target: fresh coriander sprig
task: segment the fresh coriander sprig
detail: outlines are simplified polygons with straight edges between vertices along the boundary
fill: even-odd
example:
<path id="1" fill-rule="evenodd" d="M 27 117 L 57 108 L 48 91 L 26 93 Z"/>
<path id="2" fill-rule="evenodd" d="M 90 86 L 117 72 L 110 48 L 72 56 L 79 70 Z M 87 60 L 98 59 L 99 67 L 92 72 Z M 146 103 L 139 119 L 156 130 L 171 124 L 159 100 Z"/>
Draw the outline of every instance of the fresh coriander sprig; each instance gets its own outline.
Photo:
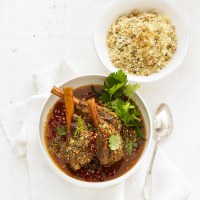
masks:
<path id="1" fill-rule="evenodd" d="M 124 123 L 127 126 L 138 126 L 140 122 L 139 115 L 136 110 L 135 106 L 129 102 L 128 101 L 124 101 L 121 99 L 115 99 L 115 100 L 111 102 L 111 107 Z"/>
<path id="2" fill-rule="evenodd" d="M 131 155 L 132 154 L 134 149 L 138 147 L 138 146 L 137 142 L 136 142 L 132 140 L 127 139 L 125 143 L 125 148 L 128 154 Z"/>
<path id="3" fill-rule="evenodd" d="M 123 91 L 125 86 L 127 82 L 127 77 L 122 70 L 120 70 L 115 73 L 112 73 L 108 76 L 104 82 L 104 86 L 102 92 L 101 100 L 105 103 L 109 104 L 110 102 L 116 98 L 117 98 L 123 95 Z"/>
<path id="4" fill-rule="evenodd" d="M 62 136 L 67 134 L 66 128 L 60 125 L 56 126 L 56 132 L 60 135 Z"/>
<path id="5" fill-rule="evenodd" d="M 138 89 L 140 88 L 140 85 L 138 84 L 133 84 L 135 85 L 129 84 L 128 84 L 125 89 L 124 92 L 124 93 L 130 100 L 131 95 Z"/>
<path id="6" fill-rule="evenodd" d="M 74 133 L 75 136 L 81 132 L 81 131 L 85 129 L 84 124 L 83 126 L 83 122 L 81 116 L 78 116 L 78 120 L 77 127 Z"/>
<path id="7" fill-rule="evenodd" d="M 121 144 L 121 136 L 117 134 L 118 135 L 111 135 L 109 138 L 109 146 L 111 150 L 115 150 L 119 149 L 119 148 Z"/>

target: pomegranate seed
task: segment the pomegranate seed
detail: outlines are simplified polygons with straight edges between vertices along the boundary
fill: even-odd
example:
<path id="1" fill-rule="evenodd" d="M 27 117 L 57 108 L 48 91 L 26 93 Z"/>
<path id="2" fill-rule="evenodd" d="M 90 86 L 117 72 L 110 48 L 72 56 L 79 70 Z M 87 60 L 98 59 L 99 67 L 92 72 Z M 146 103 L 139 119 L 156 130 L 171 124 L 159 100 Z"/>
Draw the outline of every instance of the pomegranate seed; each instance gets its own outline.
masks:
<path id="1" fill-rule="evenodd" d="M 59 121 L 59 117 L 60 118 L 57 114 L 55 117 L 56 121 Z"/>
<path id="2" fill-rule="evenodd" d="M 55 118 L 53 115 L 51 118 L 52 122 Z"/>
<path id="3" fill-rule="evenodd" d="M 52 126 L 53 126 L 54 122 L 53 121 L 49 121 L 49 125 Z"/>
<path id="4" fill-rule="evenodd" d="M 93 170 L 91 170 L 91 174 L 94 174 L 96 172 Z"/>
<path id="5" fill-rule="evenodd" d="M 91 136 L 90 141 L 90 143 L 93 143 L 95 139 L 94 136 Z"/>
<path id="6" fill-rule="evenodd" d="M 90 181 L 90 176 L 85 176 L 85 179 L 88 181 Z"/>
<path id="7" fill-rule="evenodd" d="M 99 170 L 95 172 L 96 175 L 100 174 L 100 171 Z"/>
<path id="8" fill-rule="evenodd" d="M 90 91 L 89 90 L 88 95 L 92 95 L 93 93 L 94 92 Z"/>
<path id="9" fill-rule="evenodd" d="M 98 179 L 101 181 L 105 180 L 104 179 L 104 177 L 102 176 Z"/>
<path id="10" fill-rule="evenodd" d="M 53 139 L 56 135 L 56 131 L 52 131 L 52 137 Z"/>
<path id="11" fill-rule="evenodd" d="M 80 169 L 79 174 L 82 178 L 84 175 L 84 174 L 83 170 L 81 170 Z"/>
<path id="12" fill-rule="evenodd" d="M 99 180 L 101 178 L 101 174 L 100 174 L 96 176 Z"/>
<path id="13" fill-rule="evenodd" d="M 90 152 L 94 152 L 95 151 L 95 147 L 94 144 L 91 144 L 90 150 L 92 151 Z"/>
<path id="14" fill-rule="evenodd" d="M 108 176 L 113 176 L 113 174 L 114 173 L 110 172 L 109 171 Z"/>

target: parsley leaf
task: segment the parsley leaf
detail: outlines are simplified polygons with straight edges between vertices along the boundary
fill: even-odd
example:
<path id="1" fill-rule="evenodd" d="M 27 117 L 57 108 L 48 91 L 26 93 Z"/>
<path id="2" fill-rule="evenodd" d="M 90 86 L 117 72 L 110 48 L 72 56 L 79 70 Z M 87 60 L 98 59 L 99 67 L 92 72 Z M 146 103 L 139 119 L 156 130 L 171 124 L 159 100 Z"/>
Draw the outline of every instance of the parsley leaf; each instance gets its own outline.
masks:
<path id="1" fill-rule="evenodd" d="M 131 155 L 135 147 L 136 149 L 138 147 L 138 144 L 135 142 L 131 140 L 127 139 L 125 144 L 125 148 L 128 154 Z"/>
<path id="2" fill-rule="evenodd" d="M 66 129 L 62 126 L 59 126 L 59 124 L 56 128 L 56 132 L 60 135 L 62 136 L 67 134 L 67 133 Z"/>
<path id="3" fill-rule="evenodd" d="M 114 85 L 110 88 L 108 89 L 110 90 L 108 90 L 111 96 L 112 97 L 116 91 L 123 87 L 125 84 L 125 82 L 121 82 L 123 83 L 119 83 L 115 85 Z"/>
<path id="4" fill-rule="evenodd" d="M 111 135 L 109 138 L 109 146 L 111 150 L 115 150 L 119 149 L 119 148 L 121 144 L 121 136 L 119 135 Z"/>
<path id="5" fill-rule="evenodd" d="M 93 84 L 92 86 L 91 84 L 91 89 L 94 93 L 95 94 L 99 96 L 100 94 L 101 96 L 101 91 L 98 91 Z"/>
<path id="6" fill-rule="evenodd" d="M 130 103 L 131 102 L 126 102 L 121 99 L 115 99 L 115 100 L 111 102 L 111 107 L 124 123 L 125 125 L 130 126 L 135 126 L 133 125 L 138 124 L 137 122 L 140 122 L 140 119 L 134 114 L 135 106 Z M 135 122 L 136 121 L 136 124 Z"/>
<path id="7" fill-rule="evenodd" d="M 127 82 L 127 76 L 122 70 L 118 70 L 115 74 L 114 72 L 113 75 L 112 75 L 114 79 L 118 80 L 120 82 Z"/>
<path id="8" fill-rule="evenodd" d="M 137 136 L 143 139 L 146 139 L 144 136 L 142 132 L 139 128 L 140 127 L 137 127 L 135 128 Z"/>
<path id="9" fill-rule="evenodd" d="M 129 99 L 133 93 L 139 88 L 140 88 L 140 85 L 138 84 L 133 84 L 135 85 L 129 84 L 128 84 L 125 89 L 124 92 L 125 96 L 126 95 Z"/>
<path id="10" fill-rule="evenodd" d="M 104 83 L 104 85 L 106 88 L 110 88 L 114 85 L 121 83 L 122 83 L 126 84 L 127 82 L 127 75 L 121 70 L 116 71 L 118 72 L 112 73 L 111 73 L 106 79 Z"/>
<path id="11" fill-rule="evenodd" d="M 113 101 L 112 100 L 111 105 L 113 110 L 115 110 L 115 111 L 118 116 L 123 115 L 124 111 L 123 107 L 124 101 L 121 99 L 117 99 Z"/>
<path id="12" fill-rule="evenodd" d="M 139 84 L 132 85 L 130 84 L 126 85 L 127 83 L 127 75 L 121 70 L 118 71 L 114 73 L 112 73 L 106 78 L 104 82 L 104 86 L 102 90 L 101 98 L 102 102 L 108 105 L 110 109 L 114 111 L 126 126 L 141 126 L 140 119 L 140 114 L 138 110 L 135 106 L 133 101 L 130 99 L 131 95 L 135 92 L 135 90 L 139 88 Z"/>
<path id="13" fill-rule="evenodd" d="M 119 97 L 121 95 L 123 95 L 123 91 L 127 82 L 127 77 L 125 73 L 121 70 L 118 71 L 114 73 L 112 73 L 108 76 L 104 82 L 104 86 L 102 92 L 101 100 L 105 103 L 109 104 L 113 99 Z"/>
<path id="14" fill-rule="evenodd" d="M 81 132 L 83 130 L 84 130 L 83 122 L 81 116 L 78 116 L 78 121 L 77 125 L 78 125 L 74 133 L 75 136 Z"/>

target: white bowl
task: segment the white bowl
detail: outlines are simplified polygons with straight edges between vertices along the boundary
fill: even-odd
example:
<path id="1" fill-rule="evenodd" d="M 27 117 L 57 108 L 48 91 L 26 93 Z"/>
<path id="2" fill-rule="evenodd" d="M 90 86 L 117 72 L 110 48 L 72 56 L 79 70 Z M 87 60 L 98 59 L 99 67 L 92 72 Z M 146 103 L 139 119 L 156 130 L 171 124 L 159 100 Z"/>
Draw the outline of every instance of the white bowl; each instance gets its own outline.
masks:
<path id="1" fill-rule="evenodd" d="M 136 76 L 128 74 L 128 80 L 136 82 L 149 82 L 157 80 L 162 78 L 170 73 L 178 67 L 181 63 L 186 55 L 189 43 L 189 34 L 184 21 L 183 17 L 179 14 L 177 9 L 168 2 L 170 1 L 160 0 L 119 0 L 104 11 L 102 15 L 97 22 L 94 29 L 94 42 L 97 54 L 99 58 L 109 71 L 113 72 L 118 70 L 111 62 L 108 53 L 106 42 L 106 38 L 109 28 L 114 21 L 122 15 L 128 15 L 132 10 L 137 9 L 141 11 L 149 11 L 150 9 L 154 9 L 161 13 L 166 14 L 170 19 L 172 24 L 175 25 L 176 34 L 177 32 L 178 44 L 177 49 L 173 57 L 169 63 L 160 72 L 147 76 Z"/>
<path id="2" fill-rule="evenodd" d="M 144 101 L 137 92 L 133 95 L 133 98 L 136 103 L 140 109 L 144 118 L 144 120 L 146 128 L 146 136 L 147 140 L 146 143 L 145 148 L 139 160 L 133 168 L 131 169 L 126 173 L 118 178 L 109 181 L 103 182 L 97 182 L 99 183 L 81 181 L 73 178 L 69 176 L 59 169 L 51 158 L 46 147 L 44 139 L 44 127 L 47 115 L 49 111 L 53 106 L 58 99 L 59 98 L 54 95 L 50 95 L 50 96 L 47 100 L 42 110 L 40 119 L 39 128 L 39 139 L 43 154 L 52 170 L 62 178 L 65 180 L 70 182 L 79 186 L 90 188 L 101 188 L 110 186 L 118 183 L 122 181 L 127 178 L 137 170 L 142 163 L 148 151 L 150 142 L 152 137 L 152 124 L 149 112 L 144 102 Z M 68 81 L 59 87 L 67 86 L 71 86 L 75 88 L 86 85 L 95 84 L 99 84 L 103 85 L 104 80 L 106 76 L 104 75 L 88 75 L 84 76 L 81 76 Z"/>

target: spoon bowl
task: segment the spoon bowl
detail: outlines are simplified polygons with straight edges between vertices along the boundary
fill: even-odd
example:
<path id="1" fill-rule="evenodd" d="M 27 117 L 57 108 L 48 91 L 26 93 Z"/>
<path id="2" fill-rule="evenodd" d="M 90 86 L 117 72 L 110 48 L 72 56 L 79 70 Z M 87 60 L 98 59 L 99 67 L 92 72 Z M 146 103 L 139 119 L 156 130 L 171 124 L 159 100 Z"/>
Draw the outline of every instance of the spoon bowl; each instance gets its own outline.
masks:
<path id="1" fill-rule="evenodd" d="M 154 127 L 154 129 L 157 134 L 157 139 L 159 142 L 162 138 L 166 137 L 171 134 L 173 126 L 173 120 L 172 115 L 168 106 L 169 105 L 162 103 L 158 108 L 155 114 Z"/>

